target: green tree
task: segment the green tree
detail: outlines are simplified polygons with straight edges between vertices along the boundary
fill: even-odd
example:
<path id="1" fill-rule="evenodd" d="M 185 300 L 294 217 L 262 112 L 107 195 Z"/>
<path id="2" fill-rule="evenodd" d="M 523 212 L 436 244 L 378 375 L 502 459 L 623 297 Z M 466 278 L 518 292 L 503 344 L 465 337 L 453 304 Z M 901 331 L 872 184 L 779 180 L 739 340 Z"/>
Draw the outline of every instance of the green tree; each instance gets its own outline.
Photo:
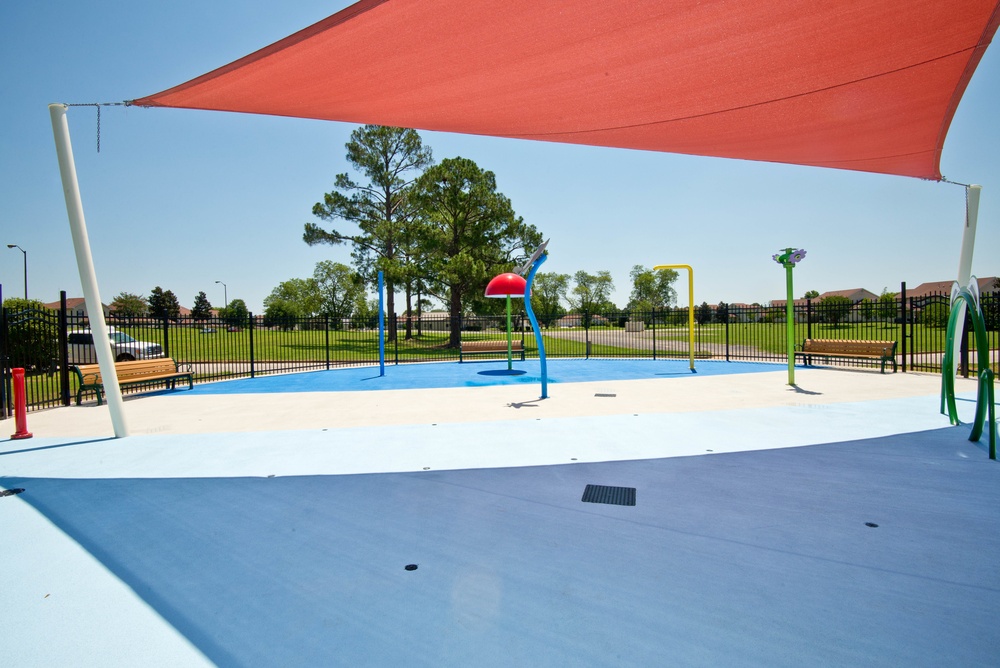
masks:
<path id="1" fill-rule="evenodd" d="M 383 271 L 386 285 L 386 308 L 391 313 L 395 313 L 394 294 L 397 284 L 408 282 L 412 275 L 407 265 L 415 238 L 414 226 L 419 224 L 421 210 L 413 205 L 409 196 L 414 173 L 432 164 L 432 149 L 424 146 L 418 133 L 410 129 L 367 125 L 355 130 L 346 146 L 348 163 L 366 179 L 363 183 L 356 182 L 345 172 L 335 177 L 334 190 L 324 195 L 324 201 L 314 205 L 313 214 L 324 221 L 342 220 L 357 227 L 356 234 L 346 234 L 334 229 L 327 231 L 313 223 L 306 223 L 303 238 L 308 245 L 350 243 L 355 266 L 366 282 L 374 286 L 378 270 Z M 396 340 L 395 327 L 390 323 L 389 340 Z"/>
<path id="2" fill-rule="evenodd" d="M 448 304 L 453 324 L 460 321 L 466 296 L 477 293 L 481 294 L 492 277 L 527 259 L 526 254 L 542 243 L 542 236 L 535 228 L 516 215 L 509 199 L 496 189 L 495 174 L 478 167 L 472 160 L 455 157 L 427 169 L 415 184 L 413 198 L 425 213 L 427 223 L 420 228 L 419 244 L 426 256 L 431 293 Z M 449 346 L 458 347 L 461 331 L 453 325 L 450 329 Z"/>
<path id="3" fill-rule="evenodd" d="M 211 311 L 212 307 L 204 291 L 200 291 L 195 298 L 191 314 L 192 318 L 197 321 L 204 321 L 210 319 L 212 315 Z"/>
<path id="4" fill-rule="evenodd" d="M 235 299 L 230 301 L 229 305 L 219 310 L 219 316 L 227 325 L 239 327 L 247 326 L 250 320 L 249 313 L 245 303 L 242 299 Z"/>
<path id="5" fill-rule="evenodd" d="M 614 310 L 615 306 L 610 301 L 610 296 L 614 289 L 613 280 L 609 271 L 602 270 L 593 275 L 581 270 L 574 274 L 575 285 L 567 298 L 572 307 L 578 311 L 582 317 L 581 325 L 586 329 L 590 327 L 595 313 L 601 311 Z"/>
<path id="6" fill-rule="evenodd" d="M 3 303 L 8 329 L 7 333 L 6 352 L 11 368 L 23 368 L 27 371 L 52 369 L 59 359 L 58 328 L 53 312 L 45 307 L 43 303 L 37 300 L 25 300 L 21 298 L 7 298 Z"/>
<path id="7" fill-rule="evenodd" d="M 350 318 L 359 295 L 364 296 L 364 282 L 360 275 L 344 264 L 330 261 L 323 261 L 316 264 L 312 280 L 316 286 L 319 301 L 319 312 L 330 317 L 332 326 L 336 329 L 341 329 L 344 320 Z"/>
<path id="8" fill-rule="evenodd" d="M 825 322 L 832 324 L 836 326 L 841 322 L 847 318 L 853 306 L 853 304 L 849 298 L 839 295 L 832 295 L 823 299 L 819 302 L 820 312 Z"/>
<path id="9" fill-rule="evenodd" d="M 567 312 L 562 304 L 567 298 L 570 278 L 569 274 L 547 273 L 540 272 L 535 274 L 532 286 L 532 305 L 540 324 L 548 327 Z"/>
<path id="10" fill-rule="evenodd" d="M 885 320 L 893 320 L 897 315 L 899 311 L 898 298 L 898 293 L 890 292 L 884 287 L 882 292 L 877 302 L 876 311 L 879 318 Z"/>
<path id="11" fill-rule="evenodd" d="M 169 290 L 163 291 L 160 286 L 156 286 L 151 292 L 147 300 L 148 304 L 148 312 L 150 316 L 158 318 L 165 318 L 176 320 L 179 316 L 179 303 L 173 292 Z"/>
<path id="12" fill-rule="evenodd" d="M 934 301 L 925 305 L 920 312 L 919 321 L 927 327 L 940 328 L 946 327 L 950 313 L 950 308 L 947 302 L 943 301 Z"/>
<path id="13" fill-rule="evenodd" d="M 378 315 L 378 298 L 368 299 L 367 295 L 362 292 L 357 297 L 353 309 L 351 320 L 351 325 L 353 328 L 370 329 L 377 327 Z"/>
<path id="14" fill-rule="evenodd" d="M 293 328 L 295 320 L 316 315 L 319 310 L 321 299 L 315 279 L 305 279 L 293 278 L 278 284 L 263 301 L 265 324 L 269 326 L 278 326 L 287 330 Z"/>
<path id="15" fill-rule="evenodd" d="M 119 318 L 133 318 L 142 317 L 146 315 L 148 311 L 148 306 L 146 301 L 142 296 L 123 291 L 116 296 L 109 306 L 110 313 Z"/>
<path id="16" fill-rule="evenodd" d="M 809 290 L 804 294 L 803 299 L 814 299 L 819 297 L 820 293 L 815 290 Z"/>
<path id="17" fill-rule="evenodd" d="M 719 302 L 716 308 L 715 313 L 715 320 L 720 323 L 726 323 L 729 319 L 729 305 L 725 302 Z"/>
<path id="18" fill-rule="evenodd" d="M 678 273 L 672 269 L 653 270 L 637 264 L 631 269 L 630 276 L 632 287 L 628 309 L 649 311 L 655 308 L 661 309 L 669 307 L 676 303 L 676 292 L 672 286 L 678 278 Z"/>
<path id="19" fill-rule="evenodd" d="M 712 319 L 712 311 L 711 306 L 704 302 L 695 309 L 695 319 L 698 325 L 703 325 L 710 322 Z"/>
<path id="20" fill-rule="evenodd" d="M 284 331 L 290 331 L 294 328 L 299 317 L 291 305 L 283 301 L 274 301 L 268 304 L 265 298 L 265 309 L 263 321 L 263 325 L 267 327 L 278 327 Z"/>

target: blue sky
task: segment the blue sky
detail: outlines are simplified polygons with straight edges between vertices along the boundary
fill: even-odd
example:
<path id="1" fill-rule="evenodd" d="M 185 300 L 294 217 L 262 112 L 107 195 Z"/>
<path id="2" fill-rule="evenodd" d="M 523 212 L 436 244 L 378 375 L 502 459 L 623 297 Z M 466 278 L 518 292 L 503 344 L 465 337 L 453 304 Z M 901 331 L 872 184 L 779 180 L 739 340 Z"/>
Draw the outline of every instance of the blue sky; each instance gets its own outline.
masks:
<path id="1" fill-rule="evenodd" d="M 876 292 L 956 277 L 964 214 L 964 188 L 900 177 L 752 162 L 421 132 L 437 160 L 461 155 L 496 173 L 499 189 L 511 199 L 517 212 L 551 239 L 546 272 L 610 271 L 615 279 L 614 301 L 624 306 L 630 289 L 628 274 L 634 264 L 690 263 L 695 270 L 695 302 L 763 302 L 784 297 L 784 272 L 770 257 L 786 245 L 808 249 L 808 257 L 796 268 L 795 293 L 863 287 Z M 349 263 L 348 247 L 308 247 L 301 239 L 303 226 L 337 174 L 347 170 L 343 147 L 355 125 L 213 112 L 113 107 L 101 110 L 101 153 L 96 152 L 96 110 L 76 107 L 68 112 L 76 162 L 102 299 L 107 303 L 122 290 L 145 295 L 155 286 L 171 289 L 188 308 L 202 289 L 214 305 L 222 305 L 224 280 L 230 299 L 243 298 L 251 310 L 261 312 L 263 300 L 280 281 L 311 275 L 315 263 L 327 259 Z M 0 143 L 0 281 L 6 298 L 23 294 L 22 254 L 5 246 L 14 242 L 28 251 L 29 297 L 55 301 L 60 289 L 81 297 L 47 108 L 48 103 L 118 102 L 163 90 L 236 59 L 327 16 L 351 3 L 296 0 L 280 3 L 256 0 L 158 3 L 60 2 L 4 3 L 0 9 Z M 997 104 L 1000 99 L 1000 55 L 995 43 L 986 53 L 960 105 L 943 148 L 942 173 L 952 181 L 983 184 L 974 274 L 1000 276 L 1000 167 Z M 684 275 L 677 284 L 680 303 L 687 303 Z"/>

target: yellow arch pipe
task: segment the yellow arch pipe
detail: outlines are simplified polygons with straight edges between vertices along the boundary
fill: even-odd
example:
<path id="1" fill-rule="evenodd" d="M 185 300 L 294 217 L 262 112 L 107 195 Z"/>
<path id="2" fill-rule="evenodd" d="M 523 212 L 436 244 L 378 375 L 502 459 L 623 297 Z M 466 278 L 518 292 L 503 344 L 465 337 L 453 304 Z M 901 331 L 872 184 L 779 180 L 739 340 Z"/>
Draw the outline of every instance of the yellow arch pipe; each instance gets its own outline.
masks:
<path id="1" fill-rule="evenodd" d="M 694 333 L 694 284 L 693 269 L 690 265 L 682 264 L 669 264 L 665 265 L 657 265 L 653 267 L 654 270 L 675 269 L 686 269 L 689 275 L 689 316 L 688 320 L 689 332 L 689 355 L 690 369 L 695 370 L 694 354 L 695 356 Z"/>

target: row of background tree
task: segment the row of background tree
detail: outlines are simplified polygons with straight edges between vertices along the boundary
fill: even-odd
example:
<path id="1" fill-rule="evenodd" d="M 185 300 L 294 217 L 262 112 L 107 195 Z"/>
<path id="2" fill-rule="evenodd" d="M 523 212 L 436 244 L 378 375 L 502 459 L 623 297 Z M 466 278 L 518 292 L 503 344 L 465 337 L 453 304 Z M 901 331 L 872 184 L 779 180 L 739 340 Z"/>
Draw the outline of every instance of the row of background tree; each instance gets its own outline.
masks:
<path id="1" fill-rule="evenodd" d="M 291 279 L 281 282 L 264 300 L 264 325 L 277 325 L 303 318 L 322 316 L 329 317 L 334 328 L 350 321 L 367 322 L 377 316 L 377 299 L 371 297 L 362 275 L 343 263 L 323 261 L 316 264 L 312 277 Z M 566 274 L 538 273 L 534 285 L 535 310 L 546 315 L 546 323 L 569 313 L 614 311 L 619 309 L 609 298 L 615 287 L 609 271 L 599 271 L 595 274 L 579 271 L 571 278 L 575 283 L 570 290 L 571 277 Z M 116 318 L 125 319 L 147 317 L 179 320 L 181 306 L 174 292 L 155 286 L 147 297 L 129 292 L 120 292 L 109 305 L 109 311 Z M 633 287 L 627 309 L 644 311 L 671 307 L 676 301 L 676 294 L 671 286 L 678 276 L 671 270 L 653 271 L 637 264 L 631 272 Z M 195 298 L 189 316 L 196 321 L 206 321 L 214 317 L 233 324 L 245 323 L 249 315 L 245 302 L 235 298 L 225 307 L 215 310 L 203 290 Z M 463 316 L 501 314 L 505 307 L 504 301 L 467 296 L 460 312 Z M 414 312 L 403 312 L 404 316 L 418 316 L 434 307 L 434 302 L 418 292 Z"/>
<path id="2" fill-rule="evenodd" d="M 147 297 L 127 292 L 120 292 L 109 305 L 109 310 L 114 317 L 124 319 L 146 317 L 162 318 L 177 320 L 180 316 L 180 304 L 172 290 L 164 290 L 159 286 L 155 286 Z M 196 296 L 191 311 L 190 317 L 197 321 L 206 321 L 216 316 L 226 322 L 234 324 L 245 323 L 250 315 L 243 299 L 235 299 L 225 306 L 213 312 L 213 308 L 204 291 L 200 291 Z"/>
<path id="3" fill-rule="evenodd" d="M 615 285 L 609 271 L 599 271 L 594 274 L 579 270 L 576 274 L 538 273 L 534 285 L 534 304 L 542 325 L 547 327 L 564 315 L 583 314 L 582 326 L 589 327 L 592 323 L 588 315 L 620 312 L 643 313 L 648 320 L 655 311 L 664 311 L 676 306 L 676 292 L 673 286 L 679 275 L 672 270 L 655 271 L 636 264 L 630 273 L 631 289 L 629 302 L 622 309 L 610 300 Z M 263 325 L 268 326 L 290 326 L 303 318 L 322 316 L 329 318 L 332 327 L 369 326 L 377 316 L 377 299 L 371 298 L 361 274 L 341 263 L 322 261 L 316 265 L 312 277 L 283 280 L 264 300 Z M 836 324 L 847 319 L 854 310 L 862 320 L 891 319 L 898 315 L 898 295 L 885 289 L 876 301 L 864 300 L 856 305 L 844 296 L 832 295 L 816 302 L 816 321 Z M 115 318 L 153 317 L 178 320 L 181 306 L 174 292 L 156 286 L 147 297 L 126 292 L 118 294 L 109 306 Z M 246 324 L 249 314 L 245 303 L 238 298 L 216 312 L 202 290 L 195 298 L 190 317 L 196 321 L 206 321 L 214 317 L 233 325 Z M 465 299 L 461 313 L 463 317 L 501 314 L 505 306 L 502 300 Z M 695 308 L 695 320 L 700 325 L 727 320 L 731 306 L 722 301 L 713 307 L 704 302 Z M 920 321 L 927 325 L 943 326 L 948 314 L 947 304 L 931 303 L 922 311 Z M 434 305 L 418 292 L 415 310 L 402 315 L 419 317 Z M 761 312 L 758 319 L 769 322 L 776 314 Z M 802 299 L 814 299 L 820 296 L 817 291 L 807 291 Z M 686 316 L 676 315 L 668 321 L 686 322 Z M 524 312 L 518 303 L 517 312 Z M 406 336 L 413 335 L 409 327 Z"/>

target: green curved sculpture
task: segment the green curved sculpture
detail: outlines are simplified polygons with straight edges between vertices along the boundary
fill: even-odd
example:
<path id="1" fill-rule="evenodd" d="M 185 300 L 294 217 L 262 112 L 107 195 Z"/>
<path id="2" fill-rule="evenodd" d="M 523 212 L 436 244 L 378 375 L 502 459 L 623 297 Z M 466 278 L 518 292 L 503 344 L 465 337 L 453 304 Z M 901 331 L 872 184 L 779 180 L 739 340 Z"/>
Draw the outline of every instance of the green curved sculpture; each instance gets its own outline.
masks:
<path id="1" fill-rule="evenodd" d="M 955 365 L 954 360 L 955 336 L 963 310 L 954 306 L 963 301 L 967 306 L 971 316 L 975 333 L 979 374 L 976 409 L 969 441 L 979 441 L 987 422 L 989 427 L 989 458 L 996 460 L 996 434 L 997 430 L 994 385 L 994 374 L 989 365 L 989 348 L 984 319 L 977 296 L 968 288 L 961 288 L 953 299 L 946 332 L 946 348 L 942 366 L 942 383 L 941 412 L 949 416 L 952 425 L 962 424 L 958 418 L 954 387 L 955 381 Z"/>

